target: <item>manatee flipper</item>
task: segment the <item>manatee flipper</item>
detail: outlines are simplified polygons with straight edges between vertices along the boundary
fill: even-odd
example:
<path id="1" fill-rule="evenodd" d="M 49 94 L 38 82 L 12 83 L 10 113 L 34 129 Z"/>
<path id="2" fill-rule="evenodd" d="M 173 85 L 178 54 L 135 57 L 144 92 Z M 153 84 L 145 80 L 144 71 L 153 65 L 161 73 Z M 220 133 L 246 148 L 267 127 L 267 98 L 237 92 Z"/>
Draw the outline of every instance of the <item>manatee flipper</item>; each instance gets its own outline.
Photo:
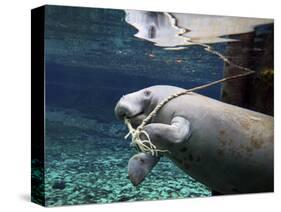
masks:
<path id="1" fill-rule="evenodd" d="M 166 124 L 158 123 L 152 123 L 145 126 L 144 129 L 149 135 L 152 142 L 156 146 L 161 149 L 165 149 L 169 144 L 175 144 L 180 143 L 187 140 L 189 137 L 191 133 L 190 126 L 190 122 L 186 119 L 182 117 L 178 116 L 177 116 L 172 119 L 172 120 L 170 125 Z"/>
<path id="2" fill-rule="evenodd" d="M 160 157 L 153 156 L 149 154 L 145 153 L 139 153 L 135 155 L 129 160 L 128 167 L 128 175 L 130 180 L 134 186 L 136 186 L 140 184 L 145 178 L 152 168 L 156 165 L 159 160 Z"/>

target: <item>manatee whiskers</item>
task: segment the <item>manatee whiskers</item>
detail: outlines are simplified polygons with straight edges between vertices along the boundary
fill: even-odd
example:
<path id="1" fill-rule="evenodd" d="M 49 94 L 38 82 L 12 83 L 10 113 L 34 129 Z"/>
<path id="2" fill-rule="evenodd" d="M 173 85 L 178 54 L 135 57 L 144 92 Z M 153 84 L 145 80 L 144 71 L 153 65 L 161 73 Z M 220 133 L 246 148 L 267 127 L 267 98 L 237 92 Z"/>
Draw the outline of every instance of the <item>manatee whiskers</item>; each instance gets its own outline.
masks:
<path id="1" fill-rule="evenodd" d="M 137 146 L 140 150 L 140 151 L 145 153 L 149 153 L 153 156 L 158 156 L 158 153 L 161 152 L 170 152 L 167 150 L 161 150 L 157 149 L 155 145 L 152 143 L 150 138 L 147 132 L 141 128 L 139 127 L 135 129 L 132 126 L 129 119 L 125 117 L 124 121 L 128 128 L 129 132 L 125 137 L 126 140 L 131 134 L 132 140 L 131 144 L 133 144 Z M 145 139 L 141 139 L 141 135 L 142 135 L 146 138 Z"/>

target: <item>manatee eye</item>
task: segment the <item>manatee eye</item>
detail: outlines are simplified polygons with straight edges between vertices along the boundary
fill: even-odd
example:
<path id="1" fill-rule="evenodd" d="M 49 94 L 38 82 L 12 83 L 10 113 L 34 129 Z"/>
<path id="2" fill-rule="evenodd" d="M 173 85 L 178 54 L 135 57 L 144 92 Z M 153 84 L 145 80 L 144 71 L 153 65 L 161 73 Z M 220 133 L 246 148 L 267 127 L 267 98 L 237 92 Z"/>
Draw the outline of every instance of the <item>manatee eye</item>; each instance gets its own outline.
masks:
<path id="1" fill-rule="evenodd" d="M 150 90 L 145 90 L 144 93 L 145 96 L 148 97 L 150 96 L 151 92 Z"/>

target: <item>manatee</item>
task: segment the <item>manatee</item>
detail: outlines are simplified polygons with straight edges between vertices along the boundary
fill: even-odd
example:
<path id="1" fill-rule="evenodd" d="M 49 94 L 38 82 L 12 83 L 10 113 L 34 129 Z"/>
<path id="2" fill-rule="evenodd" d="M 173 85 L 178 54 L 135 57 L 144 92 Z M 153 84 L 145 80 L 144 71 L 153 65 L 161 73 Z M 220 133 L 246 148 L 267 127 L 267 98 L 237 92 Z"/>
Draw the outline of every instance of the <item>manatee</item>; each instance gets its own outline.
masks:
<path id="1" fill-rule="evenodd" d="M 149 135 L 152 143 L 159 149 L 170 151 L 162 155 L 172 160 L 176 166 L 177 166 L 190 176 L 202 183 L 217 193 L 227 194 L 244 193 L 269 192 L 273 191 L 273 117 L 229 104 L 192 92 L 173 99 L 163 106 L 158 112 L 144 128 Z M 184 89 L 178 87 L 162 85 L 157 85 L 140 90 L 123 96 L 118 102 L 115 108 L 115 114 L 121 121 L 125 117 L 129 119 L 134 127 L 139 126 L 144 119 L 158 104 L 170 95 L 184 91 Z M 155 166 L 159 159 L 146 153 L 141 153 L 141 157 L 147 159 L 145 163 L 136 163 L 134 156 L 130 161 L 129 166 L 129 176 L 135 186 L 141 183 L 150 170 Z"/>

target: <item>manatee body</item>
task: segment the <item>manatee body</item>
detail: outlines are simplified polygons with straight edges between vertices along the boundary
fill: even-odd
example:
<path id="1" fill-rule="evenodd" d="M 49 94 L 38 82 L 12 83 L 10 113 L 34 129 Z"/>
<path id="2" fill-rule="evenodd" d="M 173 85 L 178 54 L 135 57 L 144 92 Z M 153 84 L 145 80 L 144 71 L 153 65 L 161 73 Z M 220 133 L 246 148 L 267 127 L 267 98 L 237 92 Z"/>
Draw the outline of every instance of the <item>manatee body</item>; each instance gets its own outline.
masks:
<path id="1" fill-rule="evenodd" d="M 214 191 L 225 194 L 240 193 L 265 192 L 273 191 L 273 117 L 218 101 L 195 93 L 191 93 L 174 98 L 164 106 L 144 129 L 149 135 L 153 144 L 159 149 L 170 151 L 164 155 L 171 159 L 176 165 L 193 178 L 204 184 Z M 156 106 L 160 102 L 172 94 L 178 93 L 184 90 L 180 88 L 171 86 L 152 86 L 136 92 L 123 96 L 116 105 L 115 113 L 118 118 L 123 119 L 125 116 L 130 119 L 134 127 L 137 127 L 142 121 Z M 155 157 L 155 161 L 151 160 L 142 160 L 146 163 L 134 163 L 134 157 L 130 160 L 129 167 L 129 175 L 132 175 L 138 164 L 140 168 L 143 164 L 150 169 L 155 165 L 159 158 Z M 142 181 L 147 173 L 147 168 L 145 174 L 134 174 L 135 185 Z M 146 158 L 142 152 L 137 158 L 143 157 Z"/>

